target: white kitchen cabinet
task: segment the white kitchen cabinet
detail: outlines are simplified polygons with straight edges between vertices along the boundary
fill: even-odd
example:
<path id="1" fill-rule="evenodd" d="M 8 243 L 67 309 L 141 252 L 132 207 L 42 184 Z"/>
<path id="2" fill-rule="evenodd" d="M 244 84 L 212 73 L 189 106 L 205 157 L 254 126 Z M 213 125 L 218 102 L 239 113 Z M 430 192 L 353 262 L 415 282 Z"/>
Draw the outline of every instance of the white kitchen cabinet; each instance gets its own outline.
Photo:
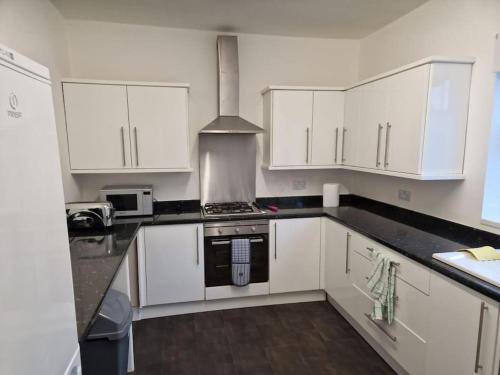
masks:
<path id="1" fill-rule="evenodd" d="M 344 308 L 346 307 L 345 301 L 352 297 L 353 292 L 352 283 L 350 279 L 350 245 L 352 234 L 347 228 L 329 219 L 323 218 L 325 231 L 324 235 L 325 247 L 325 289 L 328 295 L 334 299 Z"/>
<path id="2" fill-rule="evenodd" d="M 360 128 L 361 124 L 360 120 L 361 102 L 361 90 L 356 87 L 347 91 L 345 95 L 345 116 L 341 152 L 341 163 L 347 166 L 355 166 L 359 165 L 358 158 L 358 153 L 360 150 L 358 141 L 361 136 L 361 132 Z"/>
<path id="3" fill-rule="evenodd" d="M 63 86 L 71 170 L 72 173 L 114 173 L 163 172 L 190 172 L 189 163 L 188 104 L 188 85 L 183 85 L 104 81 L 74 80 L 65 80 Z"/>
<path id="4" fill-rule="evenodd" d="M 314 290 L 320 289 L 320 263 L 321 229 L 321 218 L 298 218 L 296 219 L 270 220 L 270 293 L 279 293 Z"/>
<path id="5" fill-rule="evenodd" d="M 314 91 L 313 96 L 313 122 L 311 140 L 311 164 L 315 166 L 328 166 L 341 164 L 341 141 L 344 119 L 344 93 L 339 91 Z"/>
<path id="6" fill-rule="evenodd" d="M 203 224 L 184 224 L 180 225 L 148 226 L 144 228 L 144 239 L 143 270 L 144 286 L 146 293 L 140 292 L 146 297 L 146 302 L 141 305 L 154 305 L 183 302 L 204 300 L 205 296 L 203 239 Z"/>
<path id="7" fill-rule="evenodd" d="M 264 162 L 269 169 L 314 169 L 333 168 L 341 164 L 341 158 L 342 134 L 344 110 L 344 93 L 340 91 L 302 87 L 296 88 L 270 87 L 264 91 L 264 126 L 266 130 L 264 141 Z"/>
<path id="8" fill-rule="evenodd" d="M 497 335 L 499 312 L 498 304 L 479 294 L 443 276 L 433 273 L 431 277 L 431 308 L 429 316 L 430 328 L 429 346 L 427 357 L 427 374 L 454 375 L 492 375 L 494 367 L 495 347 L 495 342 Z"/>
<path id="9" fill-rule="evenodd" d="M 493 374 L 498 375 L 500 375 L 500 315 L 499 313 L 498 330 L 497 343 L 496 356 L 494 362 L 494 369 Z"/>
<path id="10" fill-rule="evenodd" d="M 386 82 L 387 110 L 386 117 L 383 160 L 385 169 L 398 172 L 419 174 L 421 170 L 421 162 L 423 151 L 423 139 L 426 117 L 426 108 L 429 90 L 430 64 L 421 66 L 387 78 Z M 446 151 L 445 144 L 447 138 L 442 138 L 444 151 Z M 441 155 L 435 155 L 436 159 Z M 457 127 L 457 131 L 462 130 Z"/>
<path id="11" fill-rule="evenodd" d="M 101 169 L 122 170 L 126 168 L 131 168 L 131 162 L 126 87 L 117 85 L 95 85 L 64 83 L 64 98 L 69 149 L 71 168 L 75 170 Z"/>
<path id="12" fill-rule="evenodd" d="M 136 168 L 159 169 L 180 169 L 189 167 L 188 126 L 187 120 L 188 116 L 187 109 L 187 89 L 183 88 L 171 87 L 127 86 L 130 126 L 132 137 L 132 163 Z"/>
<path id="13" fill-rule="evenodd" d="M 350 169 L 417 179 L 463 179 L 463 164 L 468 112 L 468 105 L 472 67 L 472 61 L 430 58 L 362 82 L 347 90 L 345 119 L 346 139 L 344 164 Z"/>
<path id="14" fill-rule="evenodd" d="M 359 87 L 359 122 L 358 135 L 355 139 L 358 148 L 357 157 L 355 158 L 357 166 L 372 169 L 378 169 L 383 166 L 382 161 L 384 149 L 383 148 L 383 141 L 385 133 L 383 124 L 386 119 L 387 97 L 387 92 L 386 88 L 387 84 L 386 80 L 378 80 Z"/>

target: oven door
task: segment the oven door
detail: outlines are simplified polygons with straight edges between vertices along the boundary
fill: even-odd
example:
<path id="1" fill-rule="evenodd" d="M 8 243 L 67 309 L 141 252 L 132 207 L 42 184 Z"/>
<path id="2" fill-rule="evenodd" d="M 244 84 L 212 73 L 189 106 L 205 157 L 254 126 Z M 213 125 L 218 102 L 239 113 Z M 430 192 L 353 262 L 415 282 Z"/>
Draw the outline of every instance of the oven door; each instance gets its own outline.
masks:
<path id="1" fill-rule="evenodd" d="M 121 193 L 103 193 L 101 198 L 112 203 L 115 210 L 115 217 L 122 216 L 130 216 L 143 215 L 143 204 L 142 193 L 128 192 L 130 193 L 125 192 Z"/>
<path id="2" fill-rule="evenodd" d="M 205 286 L 210 287 L 232 285 L 231 264 L 231 238 L 244 238 L 240 236 L 228 236 L 226 237 L 205 237 Z M 251 253 L 251 264 L 250 283 L 257 283 L 268 282 L 269 278 L 268 237 L 267 233 L 245 237 L 250 239 Z"/>

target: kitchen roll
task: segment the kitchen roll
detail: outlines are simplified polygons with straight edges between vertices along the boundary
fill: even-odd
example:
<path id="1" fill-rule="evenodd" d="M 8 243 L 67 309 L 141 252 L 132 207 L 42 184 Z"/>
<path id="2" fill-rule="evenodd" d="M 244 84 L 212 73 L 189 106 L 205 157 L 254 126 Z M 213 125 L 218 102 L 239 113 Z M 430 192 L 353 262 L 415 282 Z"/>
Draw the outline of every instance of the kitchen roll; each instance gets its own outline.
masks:
<path id="1" fill-rule="evenodd" d="M 323 207 L 337 207 L 339 204 L 339 184 L 335 183 L 328 183 L 323 185 Z"/>

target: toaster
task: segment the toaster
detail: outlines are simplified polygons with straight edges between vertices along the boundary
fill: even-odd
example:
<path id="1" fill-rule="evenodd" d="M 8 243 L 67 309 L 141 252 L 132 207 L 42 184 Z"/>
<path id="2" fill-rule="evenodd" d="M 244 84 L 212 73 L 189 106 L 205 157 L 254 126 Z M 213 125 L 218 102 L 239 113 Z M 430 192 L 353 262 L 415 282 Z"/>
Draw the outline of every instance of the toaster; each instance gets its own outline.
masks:
<path id="1" fill-rule="evenodd" d="M 113 223 L 114 209 L 112 203 L 108 202 L 72 202 L 66 204 L 66 208 L 67 224 L 69 229 L 103 229 L 112 227 Z"/>

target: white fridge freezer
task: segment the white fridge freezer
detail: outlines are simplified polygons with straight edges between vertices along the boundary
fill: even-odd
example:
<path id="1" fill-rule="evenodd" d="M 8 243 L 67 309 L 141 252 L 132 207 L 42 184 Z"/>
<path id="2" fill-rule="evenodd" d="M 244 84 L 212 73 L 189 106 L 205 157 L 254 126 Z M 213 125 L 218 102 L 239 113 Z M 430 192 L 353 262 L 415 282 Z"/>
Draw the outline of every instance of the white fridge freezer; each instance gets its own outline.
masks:
<path id="1" fill-rule="evenodd" d="M 50 78 L 48 69 L 0 44 L 0 374 L 33 375 L 79 374 L 81 370 L 76 324 L 72 277 L 59 156 Z"/>

